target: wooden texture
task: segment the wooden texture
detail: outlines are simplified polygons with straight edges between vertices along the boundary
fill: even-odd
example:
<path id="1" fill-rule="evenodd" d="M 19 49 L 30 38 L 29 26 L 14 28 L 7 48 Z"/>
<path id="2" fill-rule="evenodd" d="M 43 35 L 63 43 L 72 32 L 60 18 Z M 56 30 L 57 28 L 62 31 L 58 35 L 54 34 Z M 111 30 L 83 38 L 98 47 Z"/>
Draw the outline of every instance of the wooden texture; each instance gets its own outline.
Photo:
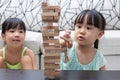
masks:
<path id="1" fill-rule="evenodd" d="M 42 21 L 47 22 L 58 22 L 60 17 L 60 7 L 58 6 L 51 6 L 49 5 L 45 2 L 43 2 L 42 5 L 42 9 L 43 13 L 41 14 L 42 18 Z"/>
<path id="2" fill-rule="evenodd" d="M 64 48 L 57 48 L 45 47 L 45 53 L 57 53 L 64 52 L 68 49 Z"/>
<path id="3" fill-rule="evenodd" d="M 60 66 L 60 54 L 61 52 L 65 52 L 66 50 L 66 48 L 61 48 L 60 44 L 59 43 L 59 39 L 58 39 L 54 37 L 59 36 L 59 26 L 54 26 L 53 24 L 54 22 L 58 22 L 58 21 L 60 17 L 60 7 L 58 6 L 51 6 L 47 4 L 49 3 L 43 2 L 42 5 L 43 13 L 41 14 L 42 18 L 42 21 L 48 23 L 46 26 L 43 26 L 42 31 L 43 41 L 44 51 L 43 55 L 44 53 L 44 66 L 45 72 L 44 72 L 46 76 L 52 77 L 57 76 L 60 74 L 60 70 L 59 72 Z"/>
<path id="4" fill-rule="evenodd" d="M 45 69 L 59 69 L 60 67 L 60 65 L 59 64 L 51 63 L 45 63 L 44 65 Z"/>
<path id="5" fill-rule="evenodd" d="M 59 27 L 55 26 L 44 26 L 42 29 L 42 35 L 45 36 L 59 36 Z"/>
<path id="6" fill-rule="evenodd" d="M 56 53 L 45 53 L 44 56 L 60 56 L 60 53 L 54 52 Z"/>

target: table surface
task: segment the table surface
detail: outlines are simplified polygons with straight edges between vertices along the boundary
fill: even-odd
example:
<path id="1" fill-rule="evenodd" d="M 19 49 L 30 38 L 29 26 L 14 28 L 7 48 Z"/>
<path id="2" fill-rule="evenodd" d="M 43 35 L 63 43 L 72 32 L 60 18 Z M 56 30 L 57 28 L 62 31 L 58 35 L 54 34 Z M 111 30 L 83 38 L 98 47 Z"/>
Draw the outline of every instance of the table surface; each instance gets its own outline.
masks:
<path id="1" fill-rule="evenodd" d="M 0 80 L 44 80 L 45 78 L 43 72 L 43 70 L 16 70 L 4 69 L 0 69 Z"/>
<path id="2" fill-rule="evenodd" d="M 120 80 L 120 71 L 70 71 L 64 70 L 66 71 L 61 71 L 61 74 L 57 77 L 53 80 Z M 0 80 L 50 80 L 49 77 L 44 76 L 44 71 L 42 70 L 14 70 L 4 69 L 0 69 Z"/>

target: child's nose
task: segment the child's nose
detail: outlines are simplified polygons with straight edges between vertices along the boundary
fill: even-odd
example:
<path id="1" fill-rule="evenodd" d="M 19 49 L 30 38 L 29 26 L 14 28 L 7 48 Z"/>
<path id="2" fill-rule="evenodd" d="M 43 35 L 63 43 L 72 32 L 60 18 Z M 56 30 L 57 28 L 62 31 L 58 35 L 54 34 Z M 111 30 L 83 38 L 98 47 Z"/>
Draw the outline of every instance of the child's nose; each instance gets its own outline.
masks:
<path id="1" fill-rule="evenodd" d="M 15 36 L 19 36 L 19 32 L 15 32 Z"/>
<path id="2" fill-rule="evenodd" d="M 80 33 L 85 33 L 86 29 L 84 27 L 80 29 Z"/>

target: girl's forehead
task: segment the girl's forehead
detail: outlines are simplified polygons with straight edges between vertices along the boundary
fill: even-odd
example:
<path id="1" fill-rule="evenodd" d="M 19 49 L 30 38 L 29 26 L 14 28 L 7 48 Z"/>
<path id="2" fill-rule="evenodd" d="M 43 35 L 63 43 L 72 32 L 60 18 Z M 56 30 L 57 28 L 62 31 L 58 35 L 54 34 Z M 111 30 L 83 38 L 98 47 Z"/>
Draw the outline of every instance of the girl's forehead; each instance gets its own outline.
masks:
<path id="1" fill-rule="evenodd" d="M 81 23 L 81 24 L 85 23 L 89 23 L 89 22 L 91 19 L 92 18 L 91 15 L 87 14 L 82 14 L 78 16 L 76 20 L 76 23 Z"/>
<path id="2" fill-rule="evenodd" d="M 24 27 L 20 25 L 13 25 L 15 26 L 11 26 L 10 29 L 24 29 Z"/>
<path id="3" fill-rule="evenodd" d="M 82 25 L 80 24 L 91 25 L 93 24 L 89 24 L 90 20 L 89 22 L 90 19 L 88 15 L 85 15 L 82 19 L 78 19 L 83 21 L 77 21 L 79 22 L 76 24 Z M 93 21 L 92 20 L 92 22 L 93 22 Z"/>
<path id="4" fill-rule="evenodd" d="M 77 23 L 76 26 L 80 26 L 89 27 L 87 26 L 91 27 L 95 27 L 96 26 L 92 25 L 85 23 Z"/>
<path id="5" fill-rule="evenodd" d="M 88 25 L 95 26 L 95 20 L 93 15 L 87 14 L 84 16 L 83 23 L 82 24 Z"/>
<path id="6" fill-rule="evenodd" d="M 19 28 L 11 28 L 8 30 L 23 30 L 25 29 Z"/>

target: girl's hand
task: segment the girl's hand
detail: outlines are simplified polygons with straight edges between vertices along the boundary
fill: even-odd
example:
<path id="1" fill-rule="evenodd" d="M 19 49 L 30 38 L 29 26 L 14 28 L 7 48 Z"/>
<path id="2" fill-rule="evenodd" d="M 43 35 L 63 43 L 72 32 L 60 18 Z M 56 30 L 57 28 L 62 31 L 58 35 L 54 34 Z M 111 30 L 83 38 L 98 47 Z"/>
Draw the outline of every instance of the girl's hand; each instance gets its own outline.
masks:
<path id="1" fill-rule="evenodd" d="M 72 40 L 70 36 L 71 32 L 70 30 L 65 30 L 65 34 L 62 36 L 60 36 L 61 40 L 60 41 L 61 46 L 64 47 L 71 48 L 72 46 Z"/>

